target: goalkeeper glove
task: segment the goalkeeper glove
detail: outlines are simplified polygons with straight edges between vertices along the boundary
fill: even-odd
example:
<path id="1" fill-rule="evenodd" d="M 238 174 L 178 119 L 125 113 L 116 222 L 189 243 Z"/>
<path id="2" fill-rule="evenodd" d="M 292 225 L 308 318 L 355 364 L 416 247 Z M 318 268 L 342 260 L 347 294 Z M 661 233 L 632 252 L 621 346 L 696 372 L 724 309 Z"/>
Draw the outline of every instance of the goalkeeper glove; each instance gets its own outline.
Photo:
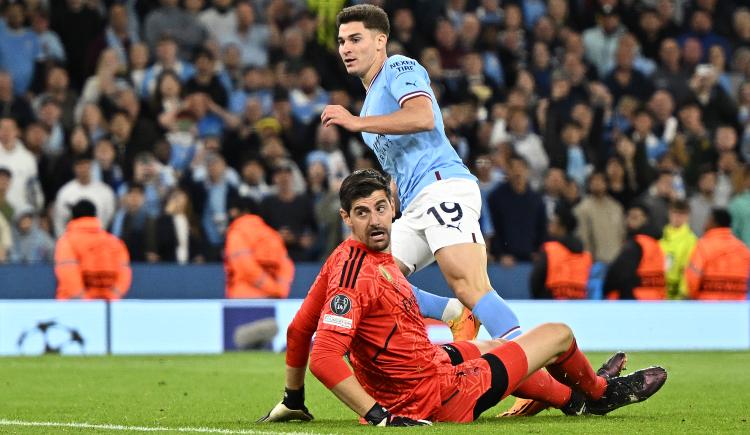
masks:
<path id="1" fill-rule="evenodd" d="M 295 420 L 310 421 L 314 418 L 310 413 L 304 404 L 304 387 L 296 390 L 285 388 L 284 396 L 283 400 L 279 403 L 265 416 L 259 419 L 257 422 L 283 422 Z"/>
<path id="2" fill-rule="evenodd" d="M 397 427 L 416 426 L 432 426 L 431 422 L 427 420 L 415 420 L 407 417 L 392 415 L 388 410 L 377 403 L 375 404 L 364 417 L 369 424 L 382 427 L 387 426 Z"/>

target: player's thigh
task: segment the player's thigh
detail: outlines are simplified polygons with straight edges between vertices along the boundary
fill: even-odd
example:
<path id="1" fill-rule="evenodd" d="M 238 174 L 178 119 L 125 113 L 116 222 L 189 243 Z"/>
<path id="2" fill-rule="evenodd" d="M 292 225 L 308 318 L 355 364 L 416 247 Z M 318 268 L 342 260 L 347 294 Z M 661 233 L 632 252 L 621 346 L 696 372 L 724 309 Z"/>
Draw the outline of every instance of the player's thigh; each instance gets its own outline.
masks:
<path id="1" fill-rule="evenodd" d="M 424 232 L 420 230 L 411 217 L 405 214 L 393 223 L 391 234 L 391 252 L 394 258 L 402 265 L 406 267 L 407 271 L 401 270 L 407 276 L 425 267 L 434 261 L 434 257 L 424 236 Z"/>

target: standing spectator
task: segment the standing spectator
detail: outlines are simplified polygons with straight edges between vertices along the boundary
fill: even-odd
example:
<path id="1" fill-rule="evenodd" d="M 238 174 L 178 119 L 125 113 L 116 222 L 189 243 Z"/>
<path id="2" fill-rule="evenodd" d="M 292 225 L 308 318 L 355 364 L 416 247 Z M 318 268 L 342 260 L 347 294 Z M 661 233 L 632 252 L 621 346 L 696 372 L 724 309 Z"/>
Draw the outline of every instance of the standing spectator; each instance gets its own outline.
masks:
<path id="1" fill-rule="evenodd" d="M 666 273 L 667 299 L 687 299 L 687 284 L 684 273 L 697 240 L 696 236 L 688 225 L 690 210 L 688 203 L 683 200 L 676 200 L 671 203 L 669 211 L 669 222 L 664 228 L 663 234 L 659 242 L 661 248 L 664 253 L 666 262 Z"/>
<path id="2" fill-rule="evenodd" d="M 179 47 L 180 53 L 183 58 L 188 58 L 194 50 L 202 45 L 207 36 L 206 30 L 196 17 L 192 15 L 178 6 L 178 0 L 160 0 L 160 7 L 150 12 L 145 21 L 145 28 L 144 32 L 145 38 L 150 47 L 154 49 L 164 36 L 168 35 L 173 38 L 176 43 Z"/>
<path id="3" fill-rule="evenodd" d="M 71 208 L 72 220 L 67 225 L 65 232 L 57 242 L 55 249 L 55 274 L 58 280 L 57 299 L 98 299 L 115 300 L 123 298 L 130 287 L 132 276 L 127 249 L 123 242 L 104 230 L 96 217 L 97 211 L 95 205 L 87 200 L 81 200 Z"/>
<path id="4" fill-rule="evenodd" d="M 86 58 L 89 45 L 101 31 L 103 23 L 99 13 L 88 3 L 80 0 L 50 1 L 50 7 L 51 27 L 59 36 L 65 49 L 67 57 L 67 67 L 73 88 L 80 90 L 88 73 Z"/>
<path id="5" fill-rule="evenodd" d="M 105 48 L 101 53 L 98 59 L 95 75 L 90 76 L 86 81 L 75 113 L 79 116 L 83 108 L 87 103 L 98 104 L 104 98 L 114 99 L 117 91 L 129 86 L 126 71 L 126 65 L 120 61 L 114 48 Z"/>
<path id="6" fill-rule="evenodd" d="M 681 63 L 681 55 L 680 48 L 676 40 L 672 38 L 666 38 L 661 43 L 659 53 L 659 66 L 654 74 L 651 78 L 656 88 L 664 90 L 670 93 L 678 104 L 684 104 L 692 94 L 688 84 L 689 74 Z"/>
<path id="7" fill-rule="evenodd" d="M 613 96 L 614 104 L 617 104 L 623 96 L 630 95 L 636 98 L 640 101 L 646 100 L 650 95 L 652 91 L 652 87 L 645 74 L 635 68 L 636 47 L 632 44 L 632 35 L 628 34 L 623 34 L 619 40 L 615 54 L 615 61 L 612 69 L 604 76 L 604 82 Z"/>
<path id="8" fill-rule="evenodd" d="M 75 117 L 78 95 L 70 86 L 69 74 L 65 68 L 58 66 L 51 66 L 47 71 L 45 81 L 45 86 L 43 92 L 37 95 L 33 103 L 36 110 L 40 107 L 42 102 L 51 99 L 57 102 L 62 110 L 62 124 L 66 131 L 70 131 L 74 126 L 76 121 Z"/>
<path id="9" fill-rule="evenodd" d="M 599 77 L 603 77 L 611 70 L 614 65 L 615 54 L 620 37 L 625 33 L 625 29 L 620 23 L 620 18 L 617 10 L 612 4 L 605 4 L 600 7 L 596 14 L 597 20 L 597 26 L 586 30 L 583 34 L 583 45 L 585 49 L 586 60 L 596 67 Z"/>
<path id="10" fill-rule="evenodd" d="M 660 300 L 666 298 L 665 267 L 665 257 L 658 240 L 661 236 L 661 231 L 656 229 L 650 224 L 647 210 L 642 204 L 633 204 L 628 210 L 626 220 L 628 238 L 617 256 L 608 268 L 604 282 L 604 294 L 607 299 L 646 300 Z"/>
<path id="11" fill-rule="evenodd" d="M 35 61 L 41 53 L 41 48 L 39 40 L 36 34 L 24 26 L 25 10 L 24 4 L 19 2 L 7 5 L 5 20 L 6 26 L 0 26 L 0 68 L 8 71 L 13 79 L 14 87 L 13 91 L 16 96 L 21 96 L 28 90 L 34 75 Z"/>
<path id="12" fill-rule="evenodd" d="M 294 265 L 288 255 L 282 238 L 278 232 L 265 223 L 261 217 L 253 213 L 254 203 L 245 200 L 240 202 L 238 214 L 227 231 L 227 237 L 224 255 L 226 276 L 226 298 L 286 298 L 289 293 L 294 274 Z"/>
<path id="13" fill-rule="evenodd" d="M 549 164 L 549 160 L 539 135 L 531 131 L 531 127 L 528 114 L 522 110 L 515 110 L 508 115 L 509 131 L 510 135 L 509 139 L 513 147 L 514 152 L 523 157 L 527 163 L 531 170 L 529 175 L 529 179 L 532 189 L 538 189 L 542 186 L 543 175 Z"/>
<path id="14" fill-rule="evenodd" d="M 38 172 L 37 163 L 32 153 L 28 151 L 24 145 L 18 138 L 18 129 L 15 119 L 3 116 L 0 120 L 0 161 L 11 173 L 11 180 L 7 195 L 7 200 L 16 211 L 30 208 L 36 210 L 41 206 L 43 199 L 37 187 L 37 176 Z"/>
<path id="15" fill-rule="evenodd" d="M 750 165 L 746 165 L 744 169 L 744 189 L 733 198 L 729 205 L 729 211 L 731 215 L 732 225 L 732 230 L 735 236 L 744 242 L 746 246 L 750 246 Z"/>
<path id="16" fill-rule="evenodd" d="M 222 41 L 232 34 L 237 25 L 237 15 L 234 7 L 232 7 L 233 0 L 212 0 L 212 6 L 198 14 L 198 19 L 213 40 L 218 41 Z"/>
<path id="17" fill-rule="evenodd" d="M 134 89 L 140 94 L 144 86 L 144 82 L 149 62 L 149 48 L 145 43 L 140 42 L 131 44 L 128 56 L 128 62 L 129 76 Z"/>
<path id="18" fill-rule="evenodd" d="M 238 190 L 240 197 L 252 199 L 259 204 L 263 199 L 272 192 L 271 188 L 266 182 L 265 170 L 262 164 L 256 159 L 248 159 L 242 165 L 240 174 L 241 180 Z"/>
<path id="19" fill-rule="evenodd" d="M 239 47 L 242 67 L 268 67 L 268 54 L 270 46 L 277 46 L 279 37 L 277 29 L 273 26 L 257 22 L 255 10 L 250 2 L 242 1 L 237 4 L 235 13 L 236 21 L 231 26 L 227 26 L 218 39 L 222 47 L 233 45 Z"/>
<path id="20" fill-rule="evenodd" d="M 623 160 L 618 154 L 610 157 L 607 161 L 605 168 L 608 190 L 608 194 L 614 199 L 622 205 L 623 209 L 627 208 L 636 195 L 635 187 L 636 183 L 626 176 L 625 168 Z"/>
<path id="21" fill-rule="evenodd" d="M 674 189 L 674 174 L 667 171 L 662 171 L 646 193 L 640 197 L 640 202 L 649 210 L 650 224 L 659 229 L 663 228 L 668 222 L 668 216 L 669 206 L 672 201 L 679 198 Z"/>
<path id="22" fill-rule="evenodd" d="M 712 209 L 718 206 L 715 195 L 717 176 L 715 171 L 710 165 L 702 167 L 698 180 L 697 190 L 689 199 L 690 216 L 689 220 L 691 230 L 699 237 L 703 235 L 705 225 Z"/>
<path id="23" fill-rule="evenodd" d="M 500 185 L 488 195 L 488 205 L 495 233 L 490 242 L 490 254 L 499 260 L 503 266 L 510 267 L 520 261 L 530 261 L 545 239 L 547 222 L 544 204 L 541 195 L 532 190 L 529 183 L 529 167 L 524 158 L 514 154 L 508 161 L 507 182 Z"/>
<path id="24" fill-rule="evenodd" d="M 49 98 L 41 103 L 38 112 L 38 118 L 39 122 L 48 133 L 47 139 L 43 147 L 44 154 L 51 156 L 57 156 L 63 153 L 66 133 L 62 121 L 62 109 L 59 104 L 55 99 Z"/>
<path id="25" fill-rule="evenodd" d="M 317 225 L 312 201 L 307 195 L 296 193 L 294 189 L 293 167 L 291 163 L 283 161 L 274 168 L 273 182 L 276 193 L 266 197 L 261 204 L 261 216 L 266 223 L 278 231 L 284 241 L 290 256 L 295 261 L 309 261 L 313 260 L 311 249 L 315 244 L 317 235 Z"/>
<path id="26" fill-rule="evenodd" d="M 227 107 L 228 101 L 229 84 L 227 80 L 222 80 L 220 75 L 215 72 L 215 61 L 213 53 L 209 50 L 205 49 L 198 51 L 195 58 L 196 74 L 185 83 L 185 94 L 200 92 L 205 93 L 216 104 L 223 107 Z"/>
<path id="27" fill-rule="evenodd" d="M 406 55 L 413 58 L 417 58 L 421 54 L 423 49 L 427 46 L 427 43 L 422 35 L 415 27 L 415 21 L 413 11 L 408 8 L 398 8 L 393 13 L 393 18 L 391 22 L 392 26 L 390 40 L 400 42 L 406 51 Z"/>
<path id="28" fill-rule="evenodd" d="M 713 209 L 706 226 L 706 232 L 698 241 L 690 259 L 690 263 L 685 272 L 689 297 L 693 299 L 704 300 L 747 300 L 748 277 L 750 273 L 750 251 L 745 244 L 734 236 L 731 231 L 731 215 L 724 209 Z"/>
<path id="29" fill-rule="evenodd" d="M 566 205 L 558 205 L 555 210 L 548 224 L 548 233 L 550 240 L 544 243 L 539 256 L 535 259 L 530 277 L 530 285 L 532 296 L 536 299 L 586 299 L 586 288 L 592 263 L 591 253 L 583 251 L 583 243 L 575 234 L 577 219 Z"/>
<path id="30" fill-rule="evenodd" d="M 116 161 L 116 151 L 111 141 L 108 137 L 102 137 L 95 142 L 94 149 L 94 160 L 92 166 L 92 176 L 95 181 L 100 181 L 108 185 L 113 191 L 117 192 L 120 186 L 124 181 L 124 175 L 121 167 Z"/>
<path id="31" fill-rule="evenodd" d="M 47 232 L 40 228 L 38 221 L 34 213 L 30 211 L 26 211 L 19 214 L 16 220 L 16 225 L 14 233 L 14 242 L 13 247 L 10 253 L 10 262 L 23 264 L 42 263 L 50 263 L 53 259 L 55 245 L 54 241 Z"/>
<path id="32" fill-rule="evenodd" d="M 24 128 L 36 118 L 30 105 L 25 98 L 18 97 L 14 95 L 14 85 L 12 75 L 7 71 L 0 69 L 0 119 L 5 118 L 10 118 L 14 119 L 18 126 Z"/>
<path id="33" fill-rule="evenodd" d="M 98 219 L 97 224 L 101 223 L 104 227 L 108 227 L 116 210 L 116 201 L 114 193 L 110 187 L 101 182 L 93 181 L 92 176 L 91 165 L 92 161 L 89 153 L 75 156 L 73 164 L 73 170 L 75 178 L 61 187 L 57 194 L 54 207 L 53 218 L 56 236 L 61 236 L 65 230 L 66 225 L 71 216 L 71 208 L 80 201 L 85 199 L 95 205 Z"/>
<path id="34" fill-rule="evenodd" d="M 138 262 L 146 261 L 146 253 L 153 251 L 154 240 L 158 235 L 154 233 L 154 217 L 150 216 L 145 206 L 145 193 L 144 186 L 136 183 L 128 184 L 127 192 L 122 196 L 120 209 L 116 212 L 111 225 L 111 233 L 123 241 L 128 249 L 131 261 Z"/>
<path id="35" fill-rule="evenodd" d="M 146 253 L 149 261 L 176 262 L 180 264 L 191 262 L 200 263 L 204 262 L 203 247 L 204 242 L 199 221 L 195 215 L 191 201 L 185 190 L 177 187 L 168 194 L 163 212 L 156 221 L 156 229 L 155 252 Z"/>
<path id="36" fill-rule="evenodd" d="M 588 185 L 588 193 L 576 207 L 574 211 L 579 223 L 578 230 L 578 235 L 584 243 L 584 249 L 592 254 L 595 261 L 609 263 L 615 258 L 625 236 L 625 231 L 623 207 L 608 194 L 605 174 L 601 172 L 594 172 L 589 176 Z"/>
<path id="37" fill-rule="evenodd" d="M 306 127 L 310 126 L 314 120 L 317 120 L 325 107 L 329 103 L 330 99 L 329 95 L 320 85 L 320 79 L 317 71 L 312 66 L 305 66 L 300 70 L 298 84 L 290 93 L 290 98 L 292 113 L 293 116 Z"/>

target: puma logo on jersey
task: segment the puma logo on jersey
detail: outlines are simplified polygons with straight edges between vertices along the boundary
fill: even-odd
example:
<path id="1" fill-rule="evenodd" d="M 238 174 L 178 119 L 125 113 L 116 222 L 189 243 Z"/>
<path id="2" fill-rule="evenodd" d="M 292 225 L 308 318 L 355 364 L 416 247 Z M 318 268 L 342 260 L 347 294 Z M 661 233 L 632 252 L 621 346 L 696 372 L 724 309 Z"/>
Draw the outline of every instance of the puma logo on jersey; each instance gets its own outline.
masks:
<path id="1" fill-rule="evenodd" d="M 416 87 L 416 83 L 414 82 L 405 82 L 405 85 L 409 85 L 414 86 Z"/>
<path id="2" fill-rule="evenodd" d="M 447 224 L 446 223 L 446 227 L 453 228 L 459 231 L 459 232 L 463 232 L 462 231 L 460 228 L 461 221 L 457 225 Z"/>

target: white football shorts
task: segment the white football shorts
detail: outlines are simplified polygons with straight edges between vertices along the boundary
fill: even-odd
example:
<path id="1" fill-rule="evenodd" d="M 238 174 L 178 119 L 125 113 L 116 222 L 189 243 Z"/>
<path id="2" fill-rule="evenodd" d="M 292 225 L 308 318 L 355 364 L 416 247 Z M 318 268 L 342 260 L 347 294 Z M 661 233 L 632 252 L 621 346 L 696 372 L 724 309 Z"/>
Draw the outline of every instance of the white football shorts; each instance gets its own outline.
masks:
<path id="1" fill-rule="evenodd" d="M 391 248 L 393 256 L 409 267 L 410 274 L 420 270 L 435 261 L 434 253 L 443 247 L 468 243 L 485 243 L 481 233 L 479 221 L 482 200 L 478 184 L 473 180 L 454 178 L 436 181 L 423 189 L 402 213 L 401 217 L 392 226 Z"/>

